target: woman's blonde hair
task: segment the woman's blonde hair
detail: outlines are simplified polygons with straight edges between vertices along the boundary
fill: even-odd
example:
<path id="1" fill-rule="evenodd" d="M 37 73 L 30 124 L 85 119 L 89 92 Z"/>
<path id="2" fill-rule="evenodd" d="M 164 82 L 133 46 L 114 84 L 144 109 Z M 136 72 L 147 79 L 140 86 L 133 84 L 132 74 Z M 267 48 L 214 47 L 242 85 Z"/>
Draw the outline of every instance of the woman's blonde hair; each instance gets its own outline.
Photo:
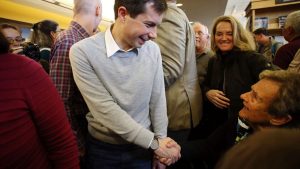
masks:
<path id="1" fill-rule="evenodd" d="M 254 39 L 251 33 L 244 28 L 243 27 L 238 20 L 237 20 L 232 16 L 219 16 L 215 21 L 213 25 L 211 40 L 211 45 L 212 51 L 216 52 L 218 49 L 218 48 L 215 41 L 215 37 L 216 29 L 217 25 L 221 22 L 227 22 L 231 24 L 233 37 L 233 46 L 238 48 L 243 51 L 254 50 L 256 48 Z"/>

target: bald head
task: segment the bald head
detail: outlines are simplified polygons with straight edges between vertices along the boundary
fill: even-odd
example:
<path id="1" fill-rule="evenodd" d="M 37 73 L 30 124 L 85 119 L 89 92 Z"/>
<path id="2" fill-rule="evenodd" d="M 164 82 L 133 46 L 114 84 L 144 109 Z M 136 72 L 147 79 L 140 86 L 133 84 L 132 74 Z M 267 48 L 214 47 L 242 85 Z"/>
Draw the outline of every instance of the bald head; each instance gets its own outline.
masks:
<path id="1" fill-rule="evenodd" d="M 102 6 L 101 0 L 74 0 L 74 9 L 73 7 L 74 16 L 78 14 L 90 14 L 95 13 L 95 7 L 98 6 Z"/>
<path id="2" fill-rule="evenodd" d="M 102 19 L 102 5 L 101 0 L 74 0 L 74 4 L 73 13 L 74 13 L 73 20 L 74 21 L 78 23 L 80 25 L 91 35 L 95 32 Z"/>

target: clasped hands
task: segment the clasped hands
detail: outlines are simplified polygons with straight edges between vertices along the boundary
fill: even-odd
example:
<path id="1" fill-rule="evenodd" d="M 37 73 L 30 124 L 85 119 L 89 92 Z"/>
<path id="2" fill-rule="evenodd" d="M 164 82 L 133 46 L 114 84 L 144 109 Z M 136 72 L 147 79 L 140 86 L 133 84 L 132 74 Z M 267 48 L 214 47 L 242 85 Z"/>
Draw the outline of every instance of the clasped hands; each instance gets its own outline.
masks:
<path id="1" fill-rule="evenodd" d="M 154 151 L 154 155 L 156 159 L 157 159 L 162 163 L 166 165 L 170 165 L 174 163 L 179 160 L 181 156 L 180 152 L 181 148 L 174 140 L 168 137 L 162 139 L 158 139 L 159 143 L 159 148 Z"/>

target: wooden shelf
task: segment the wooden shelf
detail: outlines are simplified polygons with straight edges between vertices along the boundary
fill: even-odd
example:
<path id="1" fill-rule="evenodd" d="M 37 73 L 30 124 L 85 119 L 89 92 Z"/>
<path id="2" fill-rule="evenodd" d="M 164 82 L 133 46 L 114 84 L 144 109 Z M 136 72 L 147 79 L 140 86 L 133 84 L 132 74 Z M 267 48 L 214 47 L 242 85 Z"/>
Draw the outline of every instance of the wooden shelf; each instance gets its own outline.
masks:
<path id="1" fill-rule="evenodd" d="M 248 27 L 250 31 L 254 31 L 255 27 L 255 18 L 263 17 L 267 17 L 268 19 L 268 29 L 271 35 L 281 35 L 281 30 L 278 25 L 278 17 L 282 16 L 286 16 L 290 13 L 292 12 L 300 9 L 300 0 L 295 1 L 291 2 L 287 2 L 278 4 L 275 3 L 275 0 L 251 0 L 246 9 L 245 8 L 246 16 L 249 18 L 249 22 Z"/>
<path id="2" fill-rule="evenodd" d="M 274 29 L 268 29 L 269 34 L 275 36 L 281 36 L 282 34 L 282 29 L 278 28 Z"/>

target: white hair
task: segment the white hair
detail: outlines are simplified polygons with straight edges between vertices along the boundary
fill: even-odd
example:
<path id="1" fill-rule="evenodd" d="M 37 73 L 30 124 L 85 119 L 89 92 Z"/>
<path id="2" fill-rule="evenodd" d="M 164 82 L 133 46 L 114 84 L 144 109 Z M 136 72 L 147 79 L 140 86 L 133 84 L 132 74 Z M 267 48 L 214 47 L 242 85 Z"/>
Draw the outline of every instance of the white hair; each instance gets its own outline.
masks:
<path id="1" fill-rule="evenodd" d="M 287 16 L 286 22 L 286 26 L 291 26 L 293 28 L 297 35 L 300 35 L 300 10 L 296 10 L 298 11 L 295 11 L 291 13 Z"/>
<path id="2" fill-rule="evenodd" d="M 195 22 L 191 25 L 194 26 L 199 25 L 204 27 L 204 32 L 202 33 L 209 35 L 209 32 L 207 26 L 199 22 Z"/>

